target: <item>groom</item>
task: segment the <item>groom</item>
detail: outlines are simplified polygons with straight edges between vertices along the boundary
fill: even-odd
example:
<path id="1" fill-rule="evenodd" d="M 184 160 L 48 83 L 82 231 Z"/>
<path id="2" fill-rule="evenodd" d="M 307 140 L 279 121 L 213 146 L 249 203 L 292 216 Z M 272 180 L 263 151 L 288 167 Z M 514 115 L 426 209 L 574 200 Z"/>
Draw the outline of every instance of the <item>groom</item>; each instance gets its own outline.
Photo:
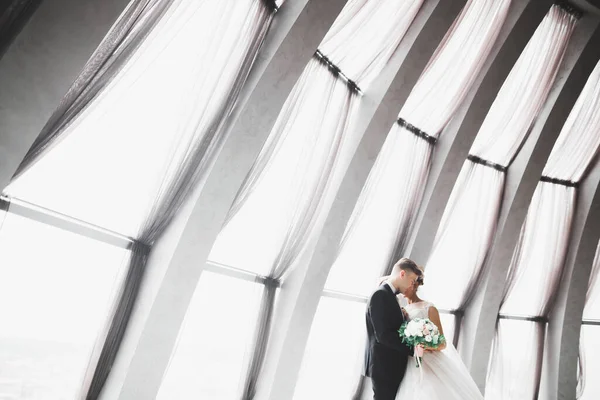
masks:
<path id="1" fill-rule="evenodd" d="M 413 260 L 402 258 L 394 265 L 391 275 L 371 296 L 368 302 L 366 317 L 368 340 L 365 363 L 365 376 L 371 377 L 374 394 L 374 400 L 394 400 L 397 392 L 406 370 L 408 358 L 414 352 L 407 345 L 403 344 L 399 336 L 398 331 L 405 319 L 396 297 L 396 293 L 403 293 L 408 289 L 413 286 L 422 273 Z"/>

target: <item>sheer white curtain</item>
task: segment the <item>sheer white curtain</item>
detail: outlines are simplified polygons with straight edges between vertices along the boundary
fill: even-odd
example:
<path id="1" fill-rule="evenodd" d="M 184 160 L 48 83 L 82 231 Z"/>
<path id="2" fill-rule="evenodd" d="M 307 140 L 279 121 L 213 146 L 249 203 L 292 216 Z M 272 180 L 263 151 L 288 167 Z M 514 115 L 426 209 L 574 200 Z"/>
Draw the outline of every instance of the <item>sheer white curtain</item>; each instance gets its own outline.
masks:
<path id="1" fill-rule="evenodd" d="M 65 139 L 7 188 L 8 194 L 41 206 L 132 237 L 137 237 L 142 222 L 157 204 L 163 203 L 190 174 L 202 175 L 224 138 L 221 129 L 233 106 L 270 24 L 273 13 L 261 0 L 176 0 L 123 68 L 87 108 L 67 129 Z M 181 173 L 184 167 L 191 169 L 190 173 Z"/>
<path id="2" fill-rule="evenodd" d="M 469 0 L 444 38 L 429 62 L 402 109 L 399 116 L 429 135 L 437 137 L 451 118 L 470 88 L 493 46 L 507 15 L 511 0 Z"/>
<path id="3" fill-rule="evenodd" d="M 502 86 L 483 123 L 469 152 L 469 158 L 464 164 L 442 217 L 426 267 L 427 273 L 427 284 L 423 289 L 426 297 L 442 308 L 454 310 L 462 308 L 468 300 L 470 293 L 475 286 L 494 237 L 504 189 L 506 170 L 522 145 L 552 86 L 577 20 L 566 11 L 554 5 L 540 24 Z"/>
<path id="4" fill-rule="evenodd" d="M 331 177 L 348 147 L 348 139 L 344 134 L 348 126 L 351 112 L 357 102 L 356 94 L 349 91 L 346 83 L 333 74 L 317 60 L 313 59 L 309 63 L 285 104 L 263 150 L 246 179 L 233 205 L 229 222 L 225 225 L 213 247 L 209 258 L 213 261 L 267 275 L 275 271 L 274 265 L 279 256 L 297 246 L 302 246 L 304 242 L 296 239 L 295 231 L 302 230 L 305 235 L 313 225 L 313 219 L 325 191 L 329 189 Z"/>
<path id="5" fill-rule="evenodd" d="M 288 98 L 267 142 L 234 201 L 228 220 L 211 251 L 210 260 L 278 278 L 283 275 L 307 244 L 309 239 L 323 221 L 336 188 L 339 184 L 359 139 L 353 130 L 353 112 L 360 101 L 351 83 L 337 75 L 339 71 L 363 90 L 365 84 L 380 72 L 401 40 L 421 5 L 423 0 L 387 0 L 376 3 L 359 0 L 352 0 L 346 6 L 319 48 L 322 55 L 313 58 Z M 256 235 L 256 227 L 260 227 L 261 235 Z M 365 57 L 362 52 L 367 51 L 369 56 Z M 334 65 L 338 59 L 341 65 Z M 327 50 L 334 54 L 331 58 Z"/>
<path id="6" fill-rule="evenodd" d="M 600 144 L 600 62 L 593 71 L 561 131 L 544 169 L 542 178 L 534 194 L 510 265 L 506 289 L 500 311 L 501 317 L 523 317 L 535 319 L 531 321 L 523 321 L 521 329 L 523 333 L 538 331 L 545 326 L 544 321 L 550 311 L 562 276 L 573 216 L 575 211 L 576 187 L 596 155 Z M 486 389 L 486 399 L 534 399 L 537 395 L 537 386 L 540 378 L 539 367 L 525 373 L 517 368 L 511 368 L 516 362 L 502 361 L 498 354 L 512 354 L 515 360 L 522 360 L 518 352 L 507 353 L 507 349 L 516 346 L 515 338 L 498 330 L 488 372 L 488 381 Z M 520 387 L 518 392 L 506 397 L 506 386 Z M 536 355 L 537 365 L 541 366 L 541 349 Z"/>
<path id="7" fill-rule="evenodd" d="M 538 185 L 533 197 L 521 234 L 520 242 L 511 262 L 511 274 L 515 278 L 510 280 L 501 310 L 501 314 L 536 316 L 545 316 L 549 309 L 551 297 L 554 292 L 561 274 L 562 262 L 567 249 L 568 233 L 573 212 L 576 188 L 562 184 L 542 181 Z M 600 145 L 600 62 L 593 71 L 560 133 L 543 171 L 543 176 L 575 183 L 580 181 L 597 153 Z"/>
<path id="8" fill-rule="evenodd" d="M 358 83 L 359 87 L 366 88 L 386 65 L 394 53 L 424 0 L 410 0 L 394 1 L 350 0 L 329 31 L 319 48 L 344 74 Z"/>
<path id="9" fill-rule="evenodd" d="M 459 106 L 483 64 L 497 37 L 507 14 L 510 0 L 471 0 L 466 5 L 441 43 L 411 93 L 400 113 L 400 123 L 394 124 L 370 173 L 346 230 L 338 257 L 330 273 L 327 284 L 328 289 L 367 295 L 372 289 L 373 278 L 386 267 L 396 247 L 401 248 L 409 236 L 427 178 L 434 142 Z"/>
<path id="10" fill-rule="evenodd" d="M 583 313 L 583 323 L 580 337 L 579 358 L 577 397 L 578 400 L 590 400 L 595 399 L 600 391 L 600 382 L 593 379 L 593 372 L 599 370 L 600 366 L 600 347 L 596 338 L 600 333 L 600 326 L 596 324 L 600 321 L 600 243 L 599 241 L 589 281 L 585 307 Z"/>

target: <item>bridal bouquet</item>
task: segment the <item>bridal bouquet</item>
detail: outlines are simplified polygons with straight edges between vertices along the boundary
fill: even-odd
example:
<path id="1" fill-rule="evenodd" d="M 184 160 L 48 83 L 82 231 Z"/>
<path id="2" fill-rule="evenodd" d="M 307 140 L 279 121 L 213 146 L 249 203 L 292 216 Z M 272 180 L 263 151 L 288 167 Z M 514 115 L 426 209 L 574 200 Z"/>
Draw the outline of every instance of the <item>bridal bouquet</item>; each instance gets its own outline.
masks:
<path id="1" fill-rule="evenodd" d="M 414 348 L 418 345 L 421 345 L 425 348 L 435 349 L 442 345 L 445 341 L 444 335 L 441 335 L 437 326 L 427 318 L 415 318 L 408 322 L 405 322 L 398 331 L 403 343 L 405 343 Z M 414 354 L 417 362 L 417 367 L 420 367 L 422 354 Z"/>

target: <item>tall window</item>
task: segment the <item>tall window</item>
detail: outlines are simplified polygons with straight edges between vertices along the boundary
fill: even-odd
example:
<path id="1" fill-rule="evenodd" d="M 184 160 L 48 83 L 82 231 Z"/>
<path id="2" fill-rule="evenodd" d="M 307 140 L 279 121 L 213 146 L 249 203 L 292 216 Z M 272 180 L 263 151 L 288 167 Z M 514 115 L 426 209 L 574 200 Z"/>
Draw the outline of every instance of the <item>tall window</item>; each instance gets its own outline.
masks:
<path id="1" fill-rule="evenodd" d="M 471 0 L 467 3 L 440 45 L 413 89 L 399 115 L 399 119 L 391 129 L 363 188 L 345 232 L 337 259 L 330 272 L 327 283 L 327 289 L 365 295 L 370 294 L 375 277 L 384 273 L 397 251 L 401 254 L 410 236 L 428 173 L 430 162 L 437 139 L 471 87 L 496 39 L 508 11 L 510 1 Z"/>
<path id="2" fill-rule="evenodd" d="M 363 347 L 365 343 L 364 309 L 367 297 L 377 286 L 377 277 L 384 273 L 397 245 L 408 237 L 427 175 L 429 162 L 438 136 L 462 101 L 482 66 L 498 34 L 508 10 L 509 1 L 474 0 L 468 2 L 443 40 L 415 86 L 389 134 L 361 193 L 345 232 L 336 260 L 329 274 L 310 334 L 296 390 L 295 400 L 302 400 L 320 397 L 322 388 L 330 390 L 340 398 L 351 398 L 357 386 L 364 357 Z M 344 346 L 345 356 L 328 360 L 328 349 L 333 345 L 322 332 L 339 329 L 338 322 L 330 317 L 337 313 L 343 315 L 351 329 L 344 329 L 344 338 L 333 344 L 334 348 Z M 453 335 L 453 320 L 442 313 L 445 331 L 450 339 Z M 336 371 L 335 375 L 342 378 L 332 380 L 331 375 L 315 373 L 325 365 Z"/>
<path id="3" fill-rule="evenodd" d="M 534 194 L 511 261 L 497 326 L 488 372 L 486 388 L 486 399 L 514 399 L 525 400 L 537 398 L 540 380 L 547 319 L 552 309 L 559 287 L 566 257 L 569 251 L 568 244 L 575 212 L 577 191 L 600 146 L 600 62 L 592 73 L 563 127 L 550 155 Z"/>
<path id="4" fill-rule="evenodd" d="M 538 27 L 506 79 L 481 126 L 455 185 L 441 220 L 426 267 L 427 283 L 423 289 L 426 298 L 443 308 L 451 310 L 459 317 L 478 286 L 483 266 L 493 242 L 502 205 L 506 176 L 509 172 L 509 167 L 525 140 L 551 89 L 576 23 L 576 18 L 571 12 L 554 5 Z"/>
<path id="5" fill-rule="evenodd" d="M 8 216 L 4 228 L 24 243 L 3 244 L 2 257 L 11 250 L 20 248 L 24 255 L 11 254 L 17 261 L 42 255 L 50 249 L 55 252 L 30 262 L 46 274 L 54 273 L 47 281 L 55 290 L 43 289 L 49 300 L 19 311 L 25 320 L 39 321 L 35 346 L 43 360 L 35 363 L 51 363 L 63 356 L 53 348 L 60 348 L 68 358 L 57 362 L 56 376 L 44 376 L 39 390 L 17 385 L 23 392 L 16 397 L 35 396 L 49 400 L 80 397 L 98 398 L 115 358 L 141 283 L 149 250 L 164 231 L 191 191 L 206 175 L 225 138 L 228 119 L 248 76 L 281 1 L 247 0 L 184 0 L 142 1 L 132 0 L 98 48 L 57 109 L 26 156 L 14 179 L 4 193 L 12 203 L 24 201 L 46 210 L 35 215 L 45 221 L 46 215 L 59 213 L 65 216 L 58 225 L 73 226 L 94 225 L 93 231 L 106 238 L 117 237 L 130 244 L 126 264 L 119 272 L 124 278 L 114 290 L 105 283 L 116 265 L 106 245 L 74 240 L 80 236 L 58 234 L 59 229 L 34 227 L 40 232 L 33 241 Z M 33 292 L 33 275 L 29 282 L 12 270 L 20 268 L 15 260 L 14 267 L 3 263 L 0 273 L 6 274 L 12 290 L 21 293 L 27 305 L 40 297 Z M 57 325 L 39 330 L 52 314 L 43 305 L 64 302 L 63 295 L 69 295 L 70 307 L 65 307 L 65 314 L 84 321 L 87 315 L 96 317 L 83 329 L 55 310 Z M 56 345 L 59 327 L 64 330 L 66 347 Z M 110 315 L 94 301 L 110 304 Z M 14 365 L 26 365 L 25 359 L 10 359 Z M 70 337 L 66 327 L 74 327 L 77 337 Z M 98 281 L 91 288 L 88 276 Z M 90 354 L 90 341 L 97 341 Z M 207 298 L 198 295 L 200 304 Z M 10 356 L 29 357 L 26 353 Z M 34 247 L 25 250 L 25 242 Z"/>

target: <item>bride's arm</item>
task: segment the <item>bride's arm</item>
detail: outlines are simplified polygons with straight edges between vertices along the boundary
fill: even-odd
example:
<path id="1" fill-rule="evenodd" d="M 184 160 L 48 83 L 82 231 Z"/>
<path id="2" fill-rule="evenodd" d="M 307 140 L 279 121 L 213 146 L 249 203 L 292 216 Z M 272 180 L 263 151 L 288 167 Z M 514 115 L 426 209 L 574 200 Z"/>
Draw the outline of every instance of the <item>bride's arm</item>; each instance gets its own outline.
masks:
<path id="1" fill-rule="evenodd" d="M 430 306 L 428 312 L 428 316 L 431 321 L 432 322 L 438 327 L 440 335 L 444 335 L 442 324 L 440 319 L 439 312 L 436 307 L 432 306 Z M 445 342 L 438 347 L 439 348 L 433 349 L 426 349 L 429 351 L 440 351 L 446 348 L 446 344 Z"/>

